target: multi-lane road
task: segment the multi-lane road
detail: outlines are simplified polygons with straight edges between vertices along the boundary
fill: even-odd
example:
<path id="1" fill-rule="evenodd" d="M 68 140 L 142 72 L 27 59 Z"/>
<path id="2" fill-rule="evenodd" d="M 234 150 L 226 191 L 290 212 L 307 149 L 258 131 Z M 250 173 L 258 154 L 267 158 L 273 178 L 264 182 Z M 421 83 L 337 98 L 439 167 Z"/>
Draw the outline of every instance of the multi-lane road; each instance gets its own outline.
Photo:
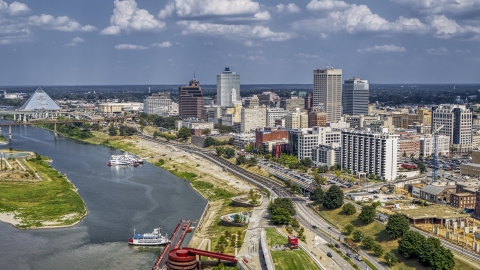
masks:
<path id="1" fill-rule="evenodd" d="M 330 236 L 325 234 L 328 232 L 340 236 L 341 232 L 332 227 L 319 217 L 313 213 L 305 204 L 304 200 L 295 196 L 283 185 L 269 178 L 255 174 L 236 165 L 216 155 L 209 151 L 202 150 L 185 144 L 180 144 L 176 145 L 152 138 L 152 137 L 139 134 L 141 138 L 158 143 L 174 146 L 188 152 L 192 152 L 218 165 L 235 175 L 258 187 L 269 189 L 281 197 L 291 198 L 295 203 L 298 214 L 299 222 L 308 227 L 314 224 L 320 229 L 312 230 L 319 236 L 325 239 L 326 236 L 330 242 Z M 480 262 L 480 255 L 474 252 L 470 251 L 448 242 L 439 238 L 444 246 L 470 260 L 476 262 Z M 379 263 L 378 260 L 362 250 L 358 251 L 363 257 L 367 259 L 379 269 L 386 269 L 386 267 Z M 332 250 L 331 252 L 337 262 L 346 262 Z M 356 261 L 353 259 L 361 269 L 366 269 L 365 263 Z M 435 236 L 413 228 L 411 229 L 418 231 L 426 236 Z"/>

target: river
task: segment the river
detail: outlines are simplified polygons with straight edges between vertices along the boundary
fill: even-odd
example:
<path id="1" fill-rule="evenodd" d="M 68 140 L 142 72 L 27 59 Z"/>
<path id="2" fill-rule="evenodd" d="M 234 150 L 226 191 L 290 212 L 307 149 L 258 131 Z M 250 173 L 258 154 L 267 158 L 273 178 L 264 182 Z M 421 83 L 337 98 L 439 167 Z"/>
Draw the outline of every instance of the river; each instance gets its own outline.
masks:
<path id="1" fill-rule="evenodd" d="M 32 151 L 51 158 L 53 167 L 68 177 L 78 189 L 80 195 L 86 203 L 88 214 L 78 225 L 68 228 L 32 230 L 19 230 L 8 224 L 0 222 L 0 269 L 49 269 L 151 269 L 162 248 L 144 248 L 128 246 L 127 242 L 135 228 L 137 233 L 150 232 L 160 224 L 164 232 L 171 234 L 181 219 L 190 219 L 194 221 L 199 219 L 207 203 L 187 182 L 151 164 L 147 163 L 137 168 L 127 167 L 107 167 L 109 155 L 122 153 L 120 151 L 103 146 L 87 144 L 59 136 L 55 139 L 52 132 L 28 126 L 14 126 L 12 130 L 13 144 L 0 147 Z M 184 247 L 190 241 L 191 233 L 184 240 Z M 3 128 L 3 134 L 7 137 L 8 128 Z"/>

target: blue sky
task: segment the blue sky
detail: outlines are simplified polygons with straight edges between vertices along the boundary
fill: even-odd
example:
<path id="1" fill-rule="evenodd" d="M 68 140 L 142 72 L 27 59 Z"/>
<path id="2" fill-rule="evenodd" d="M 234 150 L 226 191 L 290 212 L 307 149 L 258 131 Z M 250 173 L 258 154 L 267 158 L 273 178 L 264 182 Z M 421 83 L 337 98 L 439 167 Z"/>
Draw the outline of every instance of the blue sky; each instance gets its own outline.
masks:
<path id="1" fill-rule="evenodd" d="M 0 0 L 0 85 L 84 85 L 107 84 L 185 84 L 191 79 L 194 71 L 202 84 L 216 84 L 216 76 L 226 66 L 239 73 L 243 84 L 274 83 L 313 83 L 312 70 L 329 66 L 343 69 L 344 78 L 360 77 L 374 83 L 478 83 L 480 75 L 480 0 L 312 0 L 296 1 L 268 0 L 85 0 Z"/>

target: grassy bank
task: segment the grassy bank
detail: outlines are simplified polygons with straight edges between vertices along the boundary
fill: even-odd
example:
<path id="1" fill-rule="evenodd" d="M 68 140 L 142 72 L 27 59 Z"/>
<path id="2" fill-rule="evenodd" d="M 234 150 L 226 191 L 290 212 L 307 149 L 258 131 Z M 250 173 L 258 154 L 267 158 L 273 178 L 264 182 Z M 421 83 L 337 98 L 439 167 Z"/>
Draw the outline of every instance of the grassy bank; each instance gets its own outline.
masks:
<path id="1" fill-rule="evenodd" d="M 289 269 L 303 270 L 320 269 L 309 256 L 302 250 L 298 249 L 299 250 L 274 251 L 270 251 L 276 269 L 281 270 L 291 270 Z M 284 245 L 288 243 L 288 240 L 277 232 L 274 228 L 266 228 L 267 242 L 270 249 L 273 246 Z"/>
<path id="2" fill-rule="evenodd" d="M 0 212 L 11 212 L 15 213 L 15 217 L 19 222 L 16 227 L 25 229 L 54 226 L 68 226 L 78 223 L 87 213 L 84 202 L 78 194 L 73 184 L 69 182 L 67 178 L 51 167 L 44 159 L 39 160 L 31 159 L 26 162 L 30 167 L 40 175 L 43 181 L 26 183 L 18 182 L 13 183 L 0 181 Z"/>
<path id="3" fill-rule="evenodd" d="M 341 230 L 348 224 L 351 223 L 355 228 L 363 232 L 363 237 L 370 236 L 374 238 L 376 242 L 380 244 L 384 250 L 384 254 L 388 252 L 393 252 L 397 257 L 400 262 L 396 264 L 390 269 L 407 270 L 413 270 L 417 269 L 426 270 L 431 268 L 421 265 L 417 258 L 411 259 L 405 259 L 398 251 L 398 240 L 390 240 L 386 233 L 385 226 L 377 222 L 373 222 L 369 224 L 365 224 L 358 219 L 358 214 L 350 215 L 342 214 L 342 208 L 331 210 L 320 207 L 319 212 L 333 224 L 338 224 Z M 460 260 L 455 259 L 455 269 L 476 269 Z M 383 258 L 380 258 L 380 261 L 385 262 Z"/>

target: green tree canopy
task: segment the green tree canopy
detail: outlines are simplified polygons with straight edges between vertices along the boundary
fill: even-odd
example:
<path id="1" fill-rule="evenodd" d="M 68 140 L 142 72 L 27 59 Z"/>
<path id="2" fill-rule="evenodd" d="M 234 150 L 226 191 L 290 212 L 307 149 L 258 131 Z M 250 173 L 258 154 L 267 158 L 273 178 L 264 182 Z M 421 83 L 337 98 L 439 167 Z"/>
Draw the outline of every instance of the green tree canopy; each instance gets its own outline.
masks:
<path id="1" fill-rule="evenodd" d="M 431 266 L 433 270 L 450 270 L 454 268 L 455 266 L 455 262 L 453 253 L 449 250 L 445 248 L 441 245 L 436 251 L 432 258 L 431 262 Z"/>
<path id="2" fill-rule="evenodd" d="M 344 195 L 342 190 L 337 186 L 336 185 L 332 185 L 327 192 L 326 191 L 325 198 L 323 204 L 324 207 L 328 209 L 335 209 L 341 207 L 343 204 Z"/>
<path id="3" fill-rule="evenodd" d="M 225 148 L 224 152 L 223 154 L 225 158 L 229 159 L 235 157 L 235 150 L 232 148 Z"/>
<path id="4" fill-rule="evenodd" d="M 311 167 L 313 163 L 311 159 L 308 157 L 307 157 L 302 159 L 301 158 L 300 163 L 303 165 L 307 167 Z"/>
<path id="5" fill-rule="evenodd" d="M 362 241 L 363 246 L 368 250 L 371 250 L 376 243 L 373 237 L 369 236 L 366 236 Z"/>
<path id="6" fill-rule="evenodd" d="M 238 156 L 236 159 L 236 165 L 241 165 L 246 163 L 247 161 L 247 159 L 243 156 Z"/>
<path id="7" fill-rule="evenodd" d="M 386 261 L 388 266 L 391 267 L 395 264 L 398 263 L 398 259 L 395 255 L 394 253 L 390 252 L 389 252 L 384 255 L 385 262 Z"/>
<path id="8" fill-rule="evenodd" d="M 372 250 L 374 254 L 374 256 L 379 257 L 383 255 L 384 251 L 381 245 L 377 243 L 374 243 L 373 248 L 372 246 Z"/>
<path id="9" fill-rule="evenodd" d="M 276 198 L 273 202 L 272 201 L 268 207 L 268 212 L 271 213 L 272 213 L 273 210 L 277 208 L 284 208 L 288 210 L 291 216 L 295 215 L 296 213 L 295 208 L 291 200 L 287 198 Z"/>
<path id="10" fill-rule="evenodd" d="M 350 203 L 348 203 L 343 205 L 343 209 L 342 209 L 345 214 L 350 215 L 354 214 L 356 213 L 356 209 L 355 206 Z"/>
<path id="11" fill-rule="evenodd" d="M 287 224 L 291 222 L 292 220 L 292 216 L 296 214 L 296 212 L 294 208 L 294 206 L 291 200 L 287 198 L 276 198 L 268 207 L 268 211 L 270 215 L 271 219 L 272 222 L 276 224 Z"/>
<path id="12" fill-rule="evenodd" d="M 325 192 L 319 187 L 317 187 L 311 195 L 310 199 L 317 205 L 323 205 L 323 204 L 325 197 Z"/>
<path id="13" fill-rule="evenodd" d="M 211 130 L 208 128 L 204 129 L 203 128 L 202 133 L 203 135 L 207 135 L 211 134 Z"/>
<path id="14" fill-rule="evenodd" d="M 362 209 L 360 214 L 358 218 L 360 220 L 366 224 L 368 224 L 374 221 L 376 213 L 375 207 L 370 205 L 371 206 L 362 206 Z"/>
<path id="15" fill-rule="evenodd" d="M 354 230 L 352 235 L 352 239 L 357 242 L 358 242 L 362 241 L 363 237 L 363 233 L 359 230 Z"/>
<path id="16" fill-rule="evenodd" d="M 216 140 L 212 137 L 207 137 L 204 142 L 204 143 L 203 147 L 206 148 L 210 146 L 211 146 L 215 145 L 216 141 L 215 143 Z"/>
<path id="17" fill-rule="evenodd" d="M 433 260 L 434 260 L 434 256 L 438 248 L 441 247 L 441 243 L 437 238 L 433 238 L 431 237 L 427 239 L 419 246 L 418 251 L 418 256 L 420 263 L 421 263 L 426 266 L 430 266 Z"/>
<path id="18" fill-rule="evenodd" d="M 401 239 L 398 241 L 399 245 L 398 250 L 400 254 L 402 254 L 405 258 L 409 258 L 416 257 L 418 254 L 418 250 L 420 246 L 422 246 L 423 242 L 426 241 L 426 238 L 418 232 L 413 231 L 409 230 L 410 231 L 405 232 Z"/>
<path id="19" fill-rule="evenodd" d="M 348 236 L 348 235 L 352 234 L 353 230 L 354 232 L 355 227 L 350 223 L 346 225 L 343 232 L 344 232 L 344 234 Z"/>
<path id="20" fill-rule="evenodd" d="M 404 216 L 400 214 L 394 214 L 389 217 L 388 222 L 386 226 L 386 231 L 390 238 L 392 239 L 396 239 L 401 237 L 409 230 L 410 226 L 408 219 Z"/>
<path id="21" fill-rule="evenodd" d="M 114 126 L 110 126 L 108 130 L 110 136 L 116 136 L 117 134 L 118 129 Z"/>
<path id="22" fill-rule="evenodd" d="M 191 137 L 191 133 L 189 128 L 187 127 L 182 127 L 177 133 L 177 137 L 182 139 L 185 140 L 186 140 Z"/>

